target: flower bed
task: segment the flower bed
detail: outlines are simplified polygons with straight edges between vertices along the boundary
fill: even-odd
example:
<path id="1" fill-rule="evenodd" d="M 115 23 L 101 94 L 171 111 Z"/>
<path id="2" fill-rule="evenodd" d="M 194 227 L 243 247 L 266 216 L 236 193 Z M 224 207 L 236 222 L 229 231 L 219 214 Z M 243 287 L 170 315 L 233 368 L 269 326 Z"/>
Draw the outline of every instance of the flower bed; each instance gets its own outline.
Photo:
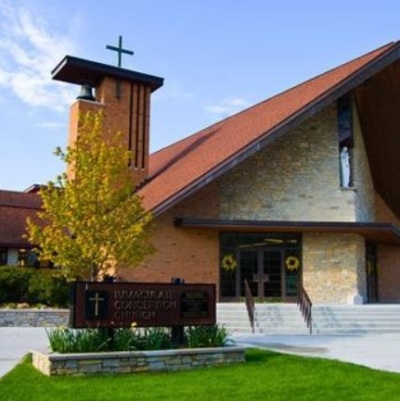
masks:
<path id="1" fill-rule="evenodd" d="M 241 363 L 245 361 L 244 348 L 233 346 L 228 347 L 185 349 L 154 351 L 92 353 L 70 354 L 48 353 L 36 351 L 32 351 L 32 358 L 33 366 L 47 376 L 67 375 L 117 374 L 122 373 L 134 373 L 156 371 L 173 371 L 203 367 Z"/>

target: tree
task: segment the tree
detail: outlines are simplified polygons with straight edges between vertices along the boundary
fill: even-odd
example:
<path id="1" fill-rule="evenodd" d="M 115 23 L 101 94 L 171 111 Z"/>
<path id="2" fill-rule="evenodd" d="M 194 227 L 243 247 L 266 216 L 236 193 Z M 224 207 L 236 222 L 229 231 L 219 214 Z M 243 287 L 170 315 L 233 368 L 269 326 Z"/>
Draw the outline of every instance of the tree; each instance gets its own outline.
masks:
<path id="1" fill-rule="evenodd" d="M 144 210 L 141 198 L 133 192 L 133 185 L 128 166 L 130 153 L 123 148 L 120 134 L 115 135 L 113 139 L 103 140 L 102 126 L 103 118 L 101 113 L 88 112 L 81 118 L 78 138 L 73 147 L 67 147 L 65 152 L 58 147 L 54 153 L 70 167 L 70 174 L 65 173 L 57 177 L 56 182 L 50 182 L 40 190 L 44 210 L 38 213 L 38 219 L 27 219 L 27 236 L 30 242 L 36 245 L 40 260 L 51 260 L 56 266 L 60 266 L 64 275 L 71 279 L 79 278 L 95 280 L 111 272 L 115 274 L 119 268 L 135 266 L 155 250 L 150 242 L 151 232 L 151 215 Z"/>

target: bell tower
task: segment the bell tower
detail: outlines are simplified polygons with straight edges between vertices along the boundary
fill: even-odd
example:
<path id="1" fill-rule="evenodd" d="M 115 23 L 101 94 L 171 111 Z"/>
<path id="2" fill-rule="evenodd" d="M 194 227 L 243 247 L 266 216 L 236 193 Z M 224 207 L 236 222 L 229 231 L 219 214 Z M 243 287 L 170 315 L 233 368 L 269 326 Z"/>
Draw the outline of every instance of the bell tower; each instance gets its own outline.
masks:
<path id="1" fill-rule="evenodd" d="M 61 81 L 81 85 L 81 92 L 70 108 L 69 146 L 75 142 L 79 133 L 79 115 L 89 111 L 103 111 L 104 117 L 103 132 L 106 140 L 107 135 L 111 135 L 121 132 L 123 137 L 124 145 L 132 154 L 129 166 L 132 177 L 133 186 L 137 187 L 147 178 L 148 174 L 150 117 L 150 107 L 151 93 L 163 86 L 163 78 L 121 68 L 121 53 L 134 54 L 122 48 L 122 38 L 119 36 L 119 47 L 107 46 L 107 49 L 118 51 L 118 67 L 103 64 L 67 55 L 52 71 L 52 78 Z"/>

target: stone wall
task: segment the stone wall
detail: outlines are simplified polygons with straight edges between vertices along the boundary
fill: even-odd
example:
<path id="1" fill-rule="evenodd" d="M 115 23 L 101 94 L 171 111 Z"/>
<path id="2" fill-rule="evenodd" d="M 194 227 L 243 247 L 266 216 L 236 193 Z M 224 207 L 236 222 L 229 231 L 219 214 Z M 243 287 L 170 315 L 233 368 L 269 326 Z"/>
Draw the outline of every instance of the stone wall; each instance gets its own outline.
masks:
<path id="1" fill-rule="evenodd" d="M 173 371 L 213 366 L 241 363 L 245 362 L 244 348 L 238 347 L 226 347 L 222 348 L 189 349 L 156 351 L 128 352 L 93 353 L 89 354 L 47 354 L 36 351 L 32 351 L 32 365 L 44 374 L 49 376 L 68 375 L 118 374 L 119 373 L 135 373 L 155 371 Z"/>
<path id="2" fill-rule="evenodd" d="M 51 309 L 36 310 L 34 309 L 23 309 L 19 310 L 15 309 L 0 309 L 0 327 L 48 327 L 67 326 L 69 319 L 69 310 Z"/>
<path id="3" fill-rule="evenodd" d="M 354 148 L 352 152 L 353 161 L 351 161 L 353 174 L 353 188 L 355 192 L 355 220 L 359 222 L 371 222 L 375 221 L 375 192 L 366 151 L 356 107 L 353 104 L 353 126 Z"/>
<path id="4" fill-rule="evenodd" d="M 322 303 L 351 304 L 365 302 L 367 298 L 366 287 L 365 258 L 365 244 L 364 240 L 361 236 L 352 234 L 323 234 L 305 233 L 303 236 L 303 284 L 313 303 Z"/>
<path id="5" fill-rule="evenodd" d="M 339 157 L 337 130 L 336 106 L 334 104 L 324 110 L 226 174 L 221 181 L 221 192 L 220 217 L 228 219 L 244 219 L 290 221 L 355 221 L 356 217 L 354 191 L 340 189 Z"/>

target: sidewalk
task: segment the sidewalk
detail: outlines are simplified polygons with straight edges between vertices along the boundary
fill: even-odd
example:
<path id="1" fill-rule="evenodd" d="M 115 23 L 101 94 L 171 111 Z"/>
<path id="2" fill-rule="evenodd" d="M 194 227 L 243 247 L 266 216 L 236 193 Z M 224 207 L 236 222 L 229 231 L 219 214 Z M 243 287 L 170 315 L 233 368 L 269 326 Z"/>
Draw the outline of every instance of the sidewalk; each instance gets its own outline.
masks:
<path id="1" fill-rule="evenodd" d="M 369 367 L 375 369 L 400 373 L 400 334 L 384 334 L 380 335 L 350 336 L 295 336 L 251 335 L 236 335 L 232 337 L 238 345 L 254 346 L 275 351 L 305 356 L 319 357 L 339 360 Z"/>
<path id="2" fill-rule="evenodd" d="M 44 328 L 22 327 L 0 327 L 0 377 L 4 375 L 16 365 L 18 361 L 32 349 L 46 349 L 48 345 L 47 335 Z"/>
<path id="3" fill-rule="evenodd" d="M 400 334 L 387 334 L 385 335 L 350 336 L 295 336 L 249 335 L 236 335 L 232 337 L 238 345 L 253 346 L 281 352 L 299 355 L 334 359 L 366 366 L 376 369 L 400 373 Z M 44 328 L 0 327 L 0 378 L 16 365 L 20 359 L 32 349 L 42 350 L 48 348 L 48 339 Z"/>

